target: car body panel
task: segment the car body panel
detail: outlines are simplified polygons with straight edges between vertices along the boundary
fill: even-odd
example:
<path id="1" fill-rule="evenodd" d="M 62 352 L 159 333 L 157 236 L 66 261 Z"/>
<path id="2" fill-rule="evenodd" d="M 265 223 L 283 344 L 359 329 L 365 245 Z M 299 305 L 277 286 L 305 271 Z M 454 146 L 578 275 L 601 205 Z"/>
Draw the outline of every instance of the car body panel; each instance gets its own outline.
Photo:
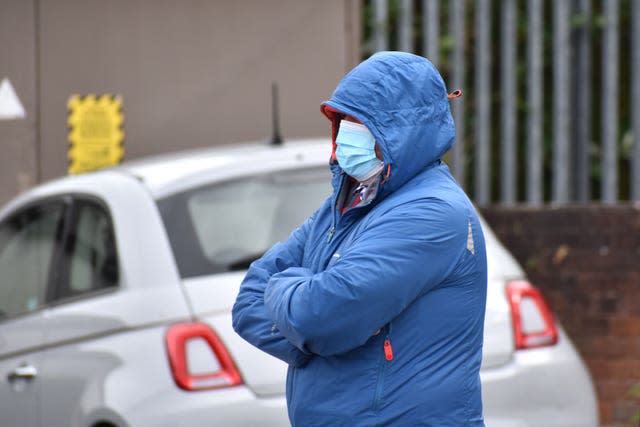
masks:
<path id="1" fill-rule="evenodd" d="M 483 408 L 487 427 L 519 426 L 528 427 L 598 427 L 598 407 L 595 391 L 587 370 L 563 329 L 559 327 L 559 340 L 556 346 L 516 351 L 511 362 L 494 369 L 485 369 L 481 371 L 483 390 Z"/>
<path id="2" fill-rule="evenodd" d="M 209 324 L 224 337 L 226 345 L 241 370 L 242 377 L 253 392 L 260 396 L 267 397 L 277 395 L 283 396 L 285 391 L 286 364 L 279 360 L 266 354 L 248 343 L 233 331 L 231 320 L 231 308 L 235 300 L 244 272 L 230 273 L 185 280 L 183 282 L 195 314 L 197 318 Z"/>
<path id="3" fill-rule="evenodd" d="M 41 405 L 42 417 L 51 426 L 86 427 L 97 421 L 108 421 L 119 427 L 136 426 L 178 426 L 223 425 L 232 427 L 253 425 L 288 426 L 285 398 L 258 399 L 245 385 L 228 389 L 193 392 L 187 392 L 176 387 L 166 357 L 149 357 L 153 355 L 164 354 L 164 337 L 167 327 L 163 325 L 118 333 L 88 341 L 59 346 L 45 351 L 42 366 L 43 375 L 41 379 L 43 399 Z M 263 416 L 264 425 L 260 420 Z"/>
<path id="4" fill-rule="evenodd" d="M 129 289 L 118 290 L 91 295 L 56 305 L 42 312 L 47 325 L 44 337 L 44 345 L 52 346 L 69 341 L 78 341 L 161 323 L 169 323 L 190 317 L 190 311 L 178 286 L 155 289 L 146 288 L 133 290 Z"/>
<path id="5" fill-rule="evenodd" d="M 36 310 L 35 312 L 0 322 L 0 408 L 11 408 L 11 410 L 0 410 L 0 425 L 13 426 L 39 426 L 38 402 L 40 398 L 40 382 L 37 374 L 34 379 L 22 378 L 10 378 L 18 369 L 26 367 L 40 368 L 42 355 L 40 350 L 44 340 L 45 320 L 42 314 L 42 310 Z"/>
<path id="6" fill-rule="evenodd" d="M 44 340 L 45 320 L 42 315 L 42 310 L 35 310 L 37 311 L 10 319 L 3 320 L 0 330 L 0 354 L 6 357 L 29 352 L 37 349 L 42 346 Z"/>
<path id="7" fill-rule="evenodd" d="M 0 356 L 0 425 L 5 426 L 40 426 L 40 414 L 38 410 L 38 404 L 41 396 L 40 387 L 40 383 L 37 376 L 34 380 L 23 379 L 9 380 L 9 376 L 16 371 L 17 368 L 27 366 L 36 367 L 40 367 L 41 355 L 40 351 L 34 351 L 29 353 L 12 356 Z"/>

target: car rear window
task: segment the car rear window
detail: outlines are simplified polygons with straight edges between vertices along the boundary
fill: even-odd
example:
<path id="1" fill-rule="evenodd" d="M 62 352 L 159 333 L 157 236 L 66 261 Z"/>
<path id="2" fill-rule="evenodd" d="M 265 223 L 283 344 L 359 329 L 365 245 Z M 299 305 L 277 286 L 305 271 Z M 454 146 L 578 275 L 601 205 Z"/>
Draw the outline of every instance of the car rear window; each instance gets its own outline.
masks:
<path id="1" fill-rule="evenodd" d="M 262 174 L 190 189 L 159 200 L 158 205 L 182 278 L 246 269 L 252 261 L 258 258 L 273 244 L 286 239 L 292 230 L 301 224 L 326 198 L 331 192 L 329 168 L 325 167 L 319 168 L 309 168 Z"/>

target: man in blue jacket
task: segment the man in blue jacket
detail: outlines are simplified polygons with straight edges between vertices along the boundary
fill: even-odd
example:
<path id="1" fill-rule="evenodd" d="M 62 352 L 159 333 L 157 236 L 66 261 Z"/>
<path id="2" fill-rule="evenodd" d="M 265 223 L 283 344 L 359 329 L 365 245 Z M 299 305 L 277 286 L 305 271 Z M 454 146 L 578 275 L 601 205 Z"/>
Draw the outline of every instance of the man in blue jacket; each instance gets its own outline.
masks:
<path id="1" fill-rule="evenodd" d="M 243 282 L 233 310 L 233 327 L 243 338 L 264 351 L 288 363 L 287 394 L 289 417 L 293 426 L 483 426 L 480 374 L 487 279 L 485 245 L 479 221 L 472 204 L 440 159 L 453 143 L 455 131 L 444 83 L 436 68 L 427 59 L 407 53 L 381 52 L 360 64 L 344 77 L 329 100 L 321 108 L 333 125 L 333 152 L 330 163 L 334 193 L 285 243 L 278 243 L 251 266 Z"/>

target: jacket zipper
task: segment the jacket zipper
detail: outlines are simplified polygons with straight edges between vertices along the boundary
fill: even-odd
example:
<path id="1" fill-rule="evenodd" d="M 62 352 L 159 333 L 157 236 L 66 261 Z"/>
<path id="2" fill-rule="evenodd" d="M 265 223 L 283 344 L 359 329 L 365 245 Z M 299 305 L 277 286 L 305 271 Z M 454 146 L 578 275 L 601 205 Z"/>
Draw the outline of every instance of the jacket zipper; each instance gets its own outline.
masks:
<path id="1" fill-rule="evenodd" d="M 387 326 L 386 335 L 385 340 L 383 345 L 384 347 L 385 359 L 388 361 L 392 361 L 394 357 L 394 355 L 390 337 L 392 329 L 392 324 L 390 321 Z"/>
<path id="2" fill-rule="evenodd" d="M 332 201 L 332 221 L 331 226 L 327 235 L 327 244 L 330 244 L 333 237 L 334 237 L 336 230 L 336 225 L 337 221 L 336 218 L 338 210 L 336 206 L 337 200 L 342 190 L 342 186 L 344 185 L 345 177 L 343 174 L 340 179 L 341 179 L 337 192 L 335 192 L 336 196 Z"/>
<path id="3" fill-rule="evenodd" d="M 384 349 L 385 359 L 388 361 L 392 361 L 394 356 L 393 355 L 393 349 L 388 334 L 384 342 Z"/>
<path id="4" fill-rule="evenodd" d="M 332 239 L 334 234 L 335 234 L 335 226 L 332 225 L 332 226 L 329 231 L 327 237 L 327 244 L 329 244 L 330 243 Z"/>

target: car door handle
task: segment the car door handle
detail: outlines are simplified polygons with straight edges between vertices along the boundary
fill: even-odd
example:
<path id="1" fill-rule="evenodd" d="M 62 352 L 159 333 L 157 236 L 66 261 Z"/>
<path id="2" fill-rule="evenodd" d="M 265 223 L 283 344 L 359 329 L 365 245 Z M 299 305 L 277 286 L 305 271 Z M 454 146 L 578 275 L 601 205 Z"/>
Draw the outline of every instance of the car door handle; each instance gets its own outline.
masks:
<path id="1" fill-rule="evenodd" d="M 9 382 L 13 382 L 19 379 L 32 380 L 37 376 L 37 370 L 34 366 L 25 364 L 18 367 L 8 374 L 7 378 Z"/>

